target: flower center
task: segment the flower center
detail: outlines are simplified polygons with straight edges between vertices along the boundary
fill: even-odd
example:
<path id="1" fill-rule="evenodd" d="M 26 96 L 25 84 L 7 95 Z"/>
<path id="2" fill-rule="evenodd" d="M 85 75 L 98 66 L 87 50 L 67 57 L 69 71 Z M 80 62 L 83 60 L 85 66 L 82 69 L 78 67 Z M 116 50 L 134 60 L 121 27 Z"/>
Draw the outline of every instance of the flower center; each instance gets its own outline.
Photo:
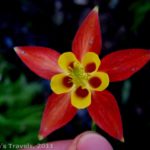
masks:
<path id="1" fill-rule="evenodd" d="M 77 86 L 87 87 L 85 86 L 87 86 L 88 76 L 88 74 L 84 71 L 84 67 L 82 66 L 83 65 L 77 62 L 73 62 L 73 63 L 70 64 L 72 65 L 69 65 L 70 74 L 68 75 L 72 78 L 72 82 Z"/>

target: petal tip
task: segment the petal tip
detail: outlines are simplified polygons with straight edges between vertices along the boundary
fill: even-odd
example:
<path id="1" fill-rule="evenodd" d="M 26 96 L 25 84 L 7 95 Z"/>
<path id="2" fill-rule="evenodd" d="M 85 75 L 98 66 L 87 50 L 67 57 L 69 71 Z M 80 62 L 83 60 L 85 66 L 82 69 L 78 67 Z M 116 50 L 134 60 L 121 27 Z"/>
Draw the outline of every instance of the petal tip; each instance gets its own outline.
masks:
<path id="1" fill-rule="evenodd" d="M 91 104 L 91 100 L 86 106 L 82 105 L 78 105 L 71 101 L 71 105 L 75 108 L 79 110 L 82 110 L 88 108 Z"/>
<path id="2" fill-rule="evenodd" d="M 123 136 L 120 141 L 123 143 L 125 143 L 125 140 Z"/>
<path id="3" fill-rule="evenodd" d="M 39 142 L 40 141 L 44 139 L 45 138 L 41 135 L 38 135 Z"/>
<path id="4" fill-rule="evenodd" d="M 20 49 L 18 47 L 14 47 L 14 51 L 16 52 Z"/>
<path id="5" fill-rule="evenodd" d="M 97 6 L 99 5 L 95 6 L 93 10 L 94 12 L 98 12 L 99 10 L 99 6 Z"/>

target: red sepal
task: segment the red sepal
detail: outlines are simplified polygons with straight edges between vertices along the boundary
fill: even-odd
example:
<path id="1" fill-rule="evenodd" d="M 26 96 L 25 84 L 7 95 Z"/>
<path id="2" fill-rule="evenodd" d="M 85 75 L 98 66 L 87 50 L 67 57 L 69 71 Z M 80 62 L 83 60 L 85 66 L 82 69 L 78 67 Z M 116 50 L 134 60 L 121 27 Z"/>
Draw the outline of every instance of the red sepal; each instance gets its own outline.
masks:
<path id="1" fill-rule="evenodd" d="M 102 91 L 104 92 L 94 92 L 92 95 L 92 103 L 89 107 L 88 110 L 90 115 L 96 124 L 102 129 L 110 135 L 115 138 L 121 141 L 123 141 L 123 131 L 121 118 L 120 113 L 118 106 L 114 97 L 111 93 L 107 91 Z"/>
<path id="2" fill-rule="evenodd" d="M 111 82 L 113 82 L 120 81 L 128 79 L 131 76 L 143 67 L 146 63 L 150 61 L 150 52 L 149 50 L 139 49 L 130 49 L 126 50 L 122 50 L 114 52 L 110 54 L 109 54 L 102 59 L 101 65 L 99 69 L 100 70 L 101 70 L 108 73 Z"/>
<path id="3" fill-rule="evenodd" d="M 79 60 L 81 60 L 85 53 L 90 51 L 99 54 L 102 46 L 101 38 L 101 34 L 99 21 L 98 12 L 98 7 L 95 7 L 89 14 L 85 19 L 79 28 L 77 32 L 73 41 L 72 48 L 73 53 L 74 53 Z"/>
<path id="4" fill-rule="evenodd" d="M 51 94 L 53 95 L 49 96 L 48 101 L 45 108 L 42 119 L 41 124 L 40 130 L 39 133 L 39 137 L 42 138 L 46 137 L 49 134 L 63 126 L 69 122 L 75 115 L 77 110 L 71 105 L 70 100 L 70 94 L 61 94 L 57 95 L 55 94 Z"/>
<path id="5" fill-rule="evenodd" d="M 62 71 L 60 69 L 58 66 L 57 61 L 60 54 L 56 51 L 49 48 L 33 46 L 22 46 L 20 47 L 16 47 L 14 48 L 16 52 L 23 62 L 35 73 L 41 77 L 49 80 L 54 75 Z"/>

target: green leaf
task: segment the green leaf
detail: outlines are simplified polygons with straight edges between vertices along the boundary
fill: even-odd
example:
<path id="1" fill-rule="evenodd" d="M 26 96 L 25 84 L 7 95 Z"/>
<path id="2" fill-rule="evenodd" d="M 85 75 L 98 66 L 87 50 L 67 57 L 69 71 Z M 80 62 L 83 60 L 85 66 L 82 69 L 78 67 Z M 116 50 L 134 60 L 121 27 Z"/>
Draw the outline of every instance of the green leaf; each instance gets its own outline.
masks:
<path id="1" fill-rule="evenodd" d="M 139 1 L 141 0 L 137 1 L 130 6 L 129 9 L 131 11 L 134 13 L 133 26 L 132 24 L 131 30 L 135 31 L 139 28 L 141 24 L 144 20 L 146 16 L 150 11 L 150 3 L 146 1 Z"/>
<path id="2" fill-rule="evenodd" d="M 41 93 L 42 89 L 40 83 L 36 82 L 27 82 L 25 75 L 21 74 L 19 78 L 17 80 L 13 80 L 11 79 L 11 75 L 9 72 L 10 70 L 15 68 L 13 65 L 7 62 L 3 59 L 0 59 L 0 76 L 2 76 L 2 78 L 0 78 L 0 142 L 4 143 L 21 144 L 28 144 L 26 143 L 34 144 L 38 143 L 38 141 L 37 137 L 43 110 L 44 108 L 44 104 L 32 104 L 32 101 Z M 12 67 L 7 67 L 10 66 Z"/>

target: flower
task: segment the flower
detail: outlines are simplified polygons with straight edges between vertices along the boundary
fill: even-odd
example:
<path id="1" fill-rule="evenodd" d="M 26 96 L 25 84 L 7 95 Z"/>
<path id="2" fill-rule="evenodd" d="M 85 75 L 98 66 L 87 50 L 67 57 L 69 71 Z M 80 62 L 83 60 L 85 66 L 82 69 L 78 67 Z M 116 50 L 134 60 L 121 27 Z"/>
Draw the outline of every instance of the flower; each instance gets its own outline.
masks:
<path id="1" fill-rule="evenodd" d="M 93 91 L 104 91 L 107 87 L 109 84 L 109 78 L 108 74 L 102 71 L 98 71 L 98 69 L 100 65 L 100 60 L 98 56 L 98 55 L 93 52 L 87 52 L 83 57 L 80 63 L 72 52 L 67 52 L 60 55 L 60 56 L 58 60 L 58 64 L 61 69 L 64 72 L 53 76 L 51 80 L 51 87 L 54 92 L 54 93 L 58 94 L 69 93 L 70 91 L 71 99 L 71 103 L 75 108 L 79 109 L 83 109 L 88 107 L 91 103 L 91 96 Z"/>
<path id="2" fill-rule="evenodd" d="M 41 77 L 45 79 L 51 80 L 50 84 L 52 89 L 54 93 L 49 96 L 43 115 L 40 128 L 39 135 L 39 139 L 42 139 L 52 132 L 68 123 L 75 115 L 78 109 L 87 108 L 90 115 L 97 125 L 106 132 L 113 137 L 119 140 L 123 141 L 123 130 L 120 112 L 114 96 L 108 91 L 106 89 L 110 82 L 122 81 L 129 78 L 131 76 L 144 66 L 150 59 L 150 51 L 142 49 L 133 49 L 123 50 L 117 51 L 107 55 L 100 61 L 98 56 L 102 47 L 100 26 L 99 22 L 98 13 L 98 7 L 95 7 L 84 20 L 75 36 L 72 46 L 72 52 L 67 52 L 60 55 L 57 51 L 48 48 L 33 46 L 22 46 L 14 48 L 16 52 L 23 62 L 34 72 Z"/>

